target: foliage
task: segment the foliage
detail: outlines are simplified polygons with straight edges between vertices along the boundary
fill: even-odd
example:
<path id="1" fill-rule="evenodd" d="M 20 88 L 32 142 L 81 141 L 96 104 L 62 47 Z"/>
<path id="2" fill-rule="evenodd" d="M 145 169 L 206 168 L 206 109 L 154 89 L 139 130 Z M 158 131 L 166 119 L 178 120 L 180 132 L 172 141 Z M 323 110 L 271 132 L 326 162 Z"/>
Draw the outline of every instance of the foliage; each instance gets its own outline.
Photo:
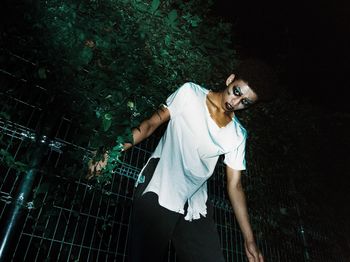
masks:
<path id="1" fill-rule="evenodd" d="M 16 161 L 14 156 L 7 150 L 3 148 L 8 148 L 9 141 L 8 141 L 7 137 L 2 133 L 0 133 L 0 157 L 1 163 L 8 167 L 12 169 L 14 169 L 19 172 L 23 172 L 27 170 L 28 169 L 28 165 L 22 161 Z M 6 121 L 9 120 L 10 116 L 4 112 L 0 112 L 0 120 L 4 120 L 3 124 L 6 129 Z"/>
<path id="2" fill-rule="evenodd" d="M 173 0 L 162 1 L 130 0 L 95 1 L 91 0 L 75 1 L 56 1 L 42 1 L 34 14 L 27 16 L 37 33 L 39 47 L 33 46 L 35 55 L 40 62 L 36 78 L 51 87 L 53 93 L 61 92 L 63 98 L 61 108 L 70 108 L 74 110 L 73 118 L 82 128 L 81 139 L 94 148 L 107 146 L 117 160 L 120 153 L 121 143 L 132 140 L 130 129 L 136 126 L 162 103 L 168 95 L 186 81 L 193 81 L 201 84 L 205 83 L 211 87 L 221 86 L 224 77 L 235 65 L 235 54 L 231 47 L 231 26 L 208 16 L 211 2 L 197 0 L 185 2 Z M 114 169 L 111 161 L 109 170 Z"/>
<path id="3" fill-rule="evenodd" d="M 119 157 L 122 143 L 132 140 L 130 130 L 162 104 L 168 95 L 186 81 L 192 81 L 215 88 L 223 83 L 223 79 L 234 66 L 236 61 L 235 54 L 231 46 L 231 26 L 209 16 L 211 1 L 196 0 L 184 2 L 176 0 L 121 0 L 101 1 L 91 0 L 71 1 L 55 0 L 24 2 L 14 6 L 9 2 L 4 10 L 15 10 L 13 20 L 3 19 L 4 28 L 0 38 L 5 42 L 4 47 L 32 61 L 36 69 L 34 73 L 23 68 L 17 68 L 15 61 L 11 61 L 1 55 L 0 59 L 8 64 L 8 68 L 17 78 L 39 84 L 48 89 L 49 104 L 44 106 L 48 116 L 45 120 L 47 126 L 54 126 L 62 114 L 73 120 L 75 126 L 79 126 L 80 133 L 75 142 L 98 150 L 96 159 L 100 158 L 102 152 L 108 148 L 110 157 L 106 171 L 96 180 L 101 183 L 107 182 Z M 10 114 L 15 118 L 27 113 L 16 110 Z M 17 91 L 31 95 L 29 89 Z M 23 17 L 17 15 L 24 12 Z M 15 96 L 20 94 L 10 93 Z"/>
<path id="4" fill-rule="evenodd" d="M 28 166 L 24 163 L 19 161 L 15 161 L 14 157 L 7 151 L 3 149 L 0 149 L 0 158 L 2 162 L 3 163 L 10 168 L 12 168 L 19 171 L 19 172 L 23 172 L 28 169 Z"/>
<path id="5" fill-rule="evenodd" d="M 48 1 L 41 6 L 39 21 L 35 25 L 41 32 L 43 42 L 50 51 L 46 55 L 47 63 L 42 65 L 38 73 L 39 77 L 46 78 L 44 67 L 53 75 L 59 76 L 55 81 L 56 89 L 63 88 L 72 96 L 73 107 L 79 114 L 79 120 L 84 128 L 89 131 L 95 131 L 91 146 L 95 147 L 115 139 L 118 135 L 130 140 L 130 130 L 162 103 L 168 94 L 186 81 L 215 84 L 228 69 L 222 70 L 224 65 L 232 69 L 234 59 L 233 51 L 228 48 L 230 42 L 229 33 L 230 28 L 227 24 L 215 23 L 208 19 L 207 14 L 209 5 L 199 0 L 186 3 L 174 1 L 127 1 L 115 0 L 109 1 Z M 195 9 L 198 5 L 202 6 L 201 10 Z"/>
<path id="6" fill-rule="evenodd" d="M 50 89 L 58 100 L 52 113 L 67 114 L 79 126 L 81 145 L 88 145 L 95 149 L 105 145 L 110 150 L 111 162 L 103 176 L 98 177 L 99 184 L 107 183 L 112 169 L 119 156 L 122 142 L 131 140 L 130 129 L 136 126 L 163 102 L 168 94 L 187 81 L 192 81 L 214 89 L 221 85 L 223 80 L 235 65 L 237 55 L 231 48 L 231 30 L 229 25 L 209 17 L 210 2 L 199 0 L 186 1 L 168 0 L 99 0 L 66 1 L 54 0 L 52 1 L 38 1 L 36 5 L 31 5 L 24 16 L 31 35 L 22 35 L 17 44 L 26 50 L 26 57 L 37 61 L 37 70 L 34 75 L 29 75 L 25 72 L 15 72 L 20 76 L 37 82 Z M 308 170 L 304 164 L 310 151 L 300 150 L 303 136 L 313 137 L 317 131 L 317 126 L 313 125 L 311 109 L 285 97 L 268 105 L 260 105 L 240 117 L 250 132 L 248 144 L 248 171 L 259 167 L 247 189 L 253 213 L 254 225 L 264 224 L 287 237 L 291 235 L 291 222 L 298 223 L 295 207 L 283 206 L 282 199 L 296 197 L 292 189 L 277 191 L 278 185 L 273 184 L 273 180 L 283 181 L 286 177 L 298 176 L 302 177 Z M 58 187 L 52 188 L 56 181 L 43 184 L 35 190 L 36 197 L 46 192 L 65 193 Z M 17 163 L 3 149 L 0 153 L 10 166 Z M 62 172 L 65 176 L 76 173 L 76 168 L 65 167 Z M 303 191 L 307 192 L 309 185 L 305 183 Z M 310 120 L 310 125 L 305 125 L 305 118 Z M 306 204 L 303 209 L 313 211 Z M 262 202 L 270 204 L 262 207 Z M 319 228 L 325 224 L 321 220 Z"/>

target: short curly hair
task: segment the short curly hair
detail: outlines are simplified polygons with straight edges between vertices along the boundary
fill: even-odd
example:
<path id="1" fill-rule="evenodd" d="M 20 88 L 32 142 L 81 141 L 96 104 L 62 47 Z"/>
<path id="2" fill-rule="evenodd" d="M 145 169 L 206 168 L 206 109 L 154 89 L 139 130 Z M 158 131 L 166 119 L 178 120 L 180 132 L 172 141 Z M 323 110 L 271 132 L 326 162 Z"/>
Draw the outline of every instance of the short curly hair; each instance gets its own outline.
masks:
<path id="1" fill-rule="evenodd" d="M 253 58 L 249 58 L 241 61 L 238 66 L 234 71 L 236 78 L 245 81 L 249 86 L 258 96 L 259 101 L 268 101 L 272 99 L 277 89 L 277 77 L 273 69 L 269 65 L 262 61 L 258 59 Z"/>

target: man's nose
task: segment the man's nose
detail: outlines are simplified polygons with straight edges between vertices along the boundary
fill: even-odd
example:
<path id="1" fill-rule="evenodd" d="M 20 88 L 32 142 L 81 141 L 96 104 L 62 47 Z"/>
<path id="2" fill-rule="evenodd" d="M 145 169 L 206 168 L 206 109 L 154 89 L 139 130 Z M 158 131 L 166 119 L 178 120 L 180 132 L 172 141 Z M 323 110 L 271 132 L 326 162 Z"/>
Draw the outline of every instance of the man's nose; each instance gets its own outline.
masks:
<path id="1" fill-rule="evenodd" d="M 233 106 L 235 106 L 239 105 L 239 104 L 241 100 L 241 98 L 239 97 L 235 98 L 233 98 L 231 102 Z"/>

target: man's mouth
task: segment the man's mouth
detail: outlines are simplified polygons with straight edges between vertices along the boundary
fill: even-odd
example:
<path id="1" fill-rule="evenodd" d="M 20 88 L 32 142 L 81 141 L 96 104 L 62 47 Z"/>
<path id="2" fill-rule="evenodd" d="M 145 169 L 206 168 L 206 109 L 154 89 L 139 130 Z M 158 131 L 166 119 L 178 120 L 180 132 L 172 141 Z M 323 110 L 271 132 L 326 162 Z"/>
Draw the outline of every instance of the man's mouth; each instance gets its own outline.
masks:
<path id="1" fill-rule="evenodd" d="M 226 108 L 230 111 L 233 111 L 234 109 L 234 108 L 230 103 L 226 102 L 225 104 Z"/>

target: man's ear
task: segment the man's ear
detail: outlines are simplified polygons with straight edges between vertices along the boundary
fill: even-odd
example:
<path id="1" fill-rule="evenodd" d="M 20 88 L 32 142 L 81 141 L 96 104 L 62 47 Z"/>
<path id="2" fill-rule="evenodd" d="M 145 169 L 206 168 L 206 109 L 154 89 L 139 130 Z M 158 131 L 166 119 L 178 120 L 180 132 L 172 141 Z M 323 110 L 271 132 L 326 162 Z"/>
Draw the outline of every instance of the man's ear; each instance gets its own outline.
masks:
<path id="1" fill-rule="evenodd" d="M 232 74 L 227 78 L 226 83 L 227 87 L 228 86 L 234 81 L 235 77 L 235 76 L 236 75 Z"/>

